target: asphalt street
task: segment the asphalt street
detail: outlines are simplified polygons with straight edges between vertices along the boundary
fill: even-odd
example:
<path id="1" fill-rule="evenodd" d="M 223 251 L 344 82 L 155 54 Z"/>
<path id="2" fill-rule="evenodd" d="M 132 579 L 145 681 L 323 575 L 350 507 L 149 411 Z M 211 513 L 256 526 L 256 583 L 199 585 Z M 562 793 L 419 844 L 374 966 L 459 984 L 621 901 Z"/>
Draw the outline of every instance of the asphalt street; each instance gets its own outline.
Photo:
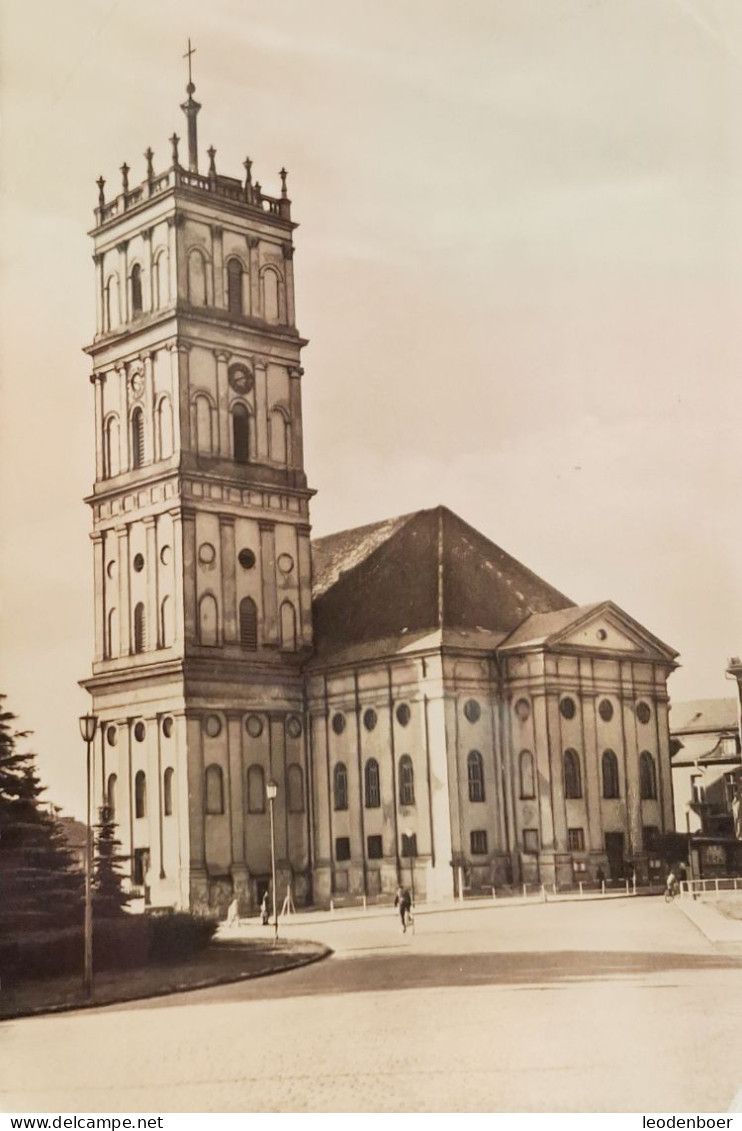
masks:
<path id="1" fill-rule="evenodd" d="M 327 923 L 300 917 L 283 932 L 329 943 L 335 956 L 308 968 L 267 978 L 138 1003 L 5 1023 L 0 1032 L 0 1109 L 15 1112 L 497 1112 L 528 1111 L 639 1112 L 725 1112 L 742 1086 L 742 944 L 712 945 L 675 904 L 639 898 L 597 902 L 467 908 L 417 916 L 415 934 L 401 935 L 396 917 L 362 916 Z M 251 923 L 241 932 L 251 937 L 262 929 Z"/>

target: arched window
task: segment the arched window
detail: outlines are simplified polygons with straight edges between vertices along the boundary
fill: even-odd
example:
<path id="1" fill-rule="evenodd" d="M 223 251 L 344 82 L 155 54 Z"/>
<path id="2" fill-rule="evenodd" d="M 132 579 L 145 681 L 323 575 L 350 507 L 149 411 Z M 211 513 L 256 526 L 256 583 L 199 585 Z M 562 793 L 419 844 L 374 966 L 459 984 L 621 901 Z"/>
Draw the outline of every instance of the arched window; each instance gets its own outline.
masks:
<path id="1" fill-rule="evenodd" d="M 243 266 L 239 259 L 232 257 L 227 262 L 227 305 L 230 313 L 239 315 L 243 314 Z"/>
<path id="2" fill-rule="evenodd" d="M 143 309 L 142 288 L 142 274 L 140 264 L 135 264 L 132 269 L 131 274 L 131 311 L 133 316 L 141 315 Z"/>
<path id="3" fill-rule="evenodd" d="M 298 764 L 293 764 L 288 767 L 287 776 L 288 811 L 292 813 L 300 813 L 304 811 L 304 780 L 302 767 Z"/>
<path id="4" fill-rule="evenodd" d="M 278 322 L 280 317 L 279 286 L 279 276 L 273 269 L 269 268 L 262 273 L 263 311 L 264 319 L 269 322 Z"/>
<path id="5" fill-rule="evenodd" d="M 116 809 L 117 775 L 112 772 L 108 777 L 106 789 L 106 803 L 110 820 L 115 819 Z"/>
<path id="6" fill-rule="evenodd" d="M 250 454 L 250 419 L 248 409 L 242 404 L 236 403 L 232 411 L 233 457 L 235 462 L 248 463 Z"/>
<path id="7" fill-rule="evenodd" d="M 239 611 L 240 635 L 240 644 L 243 649 L 253 651 L 257 650 L 258 644 L 258 617 L 256 604 L 251 598 L 247 597 L 240 602 Z"/>
<path id="8" fill-rule="evenodd" d="M 264 773 L 263 769 L 260 765 L 254 764 L 249 767 L 247 774 L 247 789 L 248 813 L 261 813 L 265 812 L 266 797 L 265 792 Z"/>
<path id="9" fill-rule="evenodd" d="M 341 762 L 335 765 L 333 775 L 334 810 L 347 810 L 348 806 L 348 789 L 347 770 L 345 764 Z"/>
<path id="10" fill-rule="evenodd" d="M 172 599 L 166 595 L 161 602 L 160 618 L 161 622 L 160 626 L 162 647 L 170 647 L 174 641 L 174 628 L 173 605 Z"/>
<path id="11" fill-rule="evenodd" d="M 479 751 L 474 750 L 469 753 L 467 760 L 468 788 L 470 802 L 481 802 L 485 801 L 484 769 L 482 756 Z"/>
<path id="12" fill-rule="evenodd" d="M 167 264 L 167 252 L 163 250 L 157 254 L 154 261 L 153 270 L 153 307 L 157 309 L 165 305 L 167 301 L 168 295 Z"/>
<path id="13" fill-rule="evenodd" d="M 399 803 L 403 806 L 411 806 L 415 804 L 414 785 L 414 770 L 412 760 L 409 755 L 403 755 L 399 761 Z"/>
<path id="14" fill-rule="evenodd" d="M 131 416 L 131 463 L 133 468 L 139 468 L 143 466 L 145 459 L 144 436 L 144 419 L 142 407 L 136 407 Z"/>
<path id="15" fill-rule="evenodd" d="M 200 598 L 199 607 L 199 641 L 201 645 L 213 646 L 218 644 L 218 608 L 216 598 L 210 594 L 206 594 Z"/>
<path id="16" fill-rule="evenodd" d="M 174 769 L 171 767 L 167 767 L 164 773 L 163 780 L 163 809 L 165 817 L 173 814 L 173 785 Z"/>
<path id="17" fill-rule="evenodd" d="M 580 761 L 577 752 L 570 748 L 564 751 L 563 761 L 565 797 L 569 799 L 576 799 L 582 797 L 581 774 Z"/>
<path id="18" fill-rule="evenodd" d="M 146 816 L 147 810 L 147 799 L 146 778 L 145 771 L 139 770 L 135 777 L 135 818 L 142 818 Z"/>
<path id="19" fill-rule="evenodd" d="M 219 815 L 224 813 L 224 798 L 223 775 L 221 767 L 216 764 L 210 764 L 205 771 L 205 801 L 206 813 L 212 815 Z"/>
<path id="20" fill-rule="evenodd" d="M 119 623 L 117 609 L 114 607 L 109 610 L 107 624 L 106 654 L 108 658 L 118 656 L 120 651 L 119 630 Z"/>
<path id="21" fill-rule="evenodd" d="M 609 749 L 603 752 L 602 759 L 603 797 L 609 799 L 620 797 L 620 792 L 618 762 L 615 752 Z"/>
<path id="22" fill-rule="evenodd" d="M 278 409 L 273 409 L 270 414 L 270 449 L 271 459 L 276 462 L 285 465 L 289 462 L 290 438 L 290 425 L 284 412 Z"/>
<path id="23" fill-rule="evenodd" d="M 642 800 L 656 800 L 657 796 L 657 781 L 655 761 L 652 756 L 648 751 L 643 751 L 640 756 L 639 766 L 640 776 L 640 796 Z"/>
<path id="24" fill-rule="evenodd" d="M 192 249 L 188 256 L 188 301 L 193 305 L 202 306 L 207 304 L 207 292 L 206 263 L 203 255 L 198 249 Z"/>
<path id="25" fill-rule="evenodd" d="M 171 403 L 169 397 L 163 395 L 157 402 L 155 414 L 157 445 L 157 456 L 160 460 L 168 458 L 172 454 L 173 446 L 173 424 Z"/>
<path id="26" fill-rule="evenodd" d="M 284 601 L 281 605 L 280 614 L 280 646 L 282 651 L 296 651 L 296 614 L 292 603 L 288 601 Z"/>
<path id="27" fill-rule="evenodd" d="M 364 781 L 365 803 L 365 808 L 379 808 L 381 804 L 380 791 L 380 774 L 378 761 L 374 758 L 369 758 L 365 764 L 364 773 Z"/>
<path id="28" fill-rule="evenodd" d="M 196 435 L 196 446 L 199 453 L 208 454 L 213 454 L 213 436 L 211 403 L 205 395 L 199 394 L 194 398 Z"/>
<path id="29" fill-rule="evenodd" d="M 114 414 L 107 418 L 104 428 L 104 448 L 103 452 L 104 472 L 104 477 L 109 478 L 118 474 L 120 467 L 119 432 L 119 424 L 118 419 Z"/>
<path id="30" fill-rule="evenodd" d="M 523 799 L 531 799 L 535 798 L 535 776 L 533 755 L 530 751 L 525 750 L 520 753 L 519 762 L 520 788 L 520 797 Z"/>
<path id="31" fill-rule="evenodd" d="M 135 607 L 134 612 L 134 653 L 141 653 L 145 651 L 147 647 L 146 620 L 145 605 L 140 601 Z"/>
<path id="32" fill-rule="evenodd" d="M 118 326 L 120 321 L 119 298 L 119 287 L 118 276 L 113 273 L 106 282 L 104 290 L 104 331 L 110 331 L 114 329 Z"/>

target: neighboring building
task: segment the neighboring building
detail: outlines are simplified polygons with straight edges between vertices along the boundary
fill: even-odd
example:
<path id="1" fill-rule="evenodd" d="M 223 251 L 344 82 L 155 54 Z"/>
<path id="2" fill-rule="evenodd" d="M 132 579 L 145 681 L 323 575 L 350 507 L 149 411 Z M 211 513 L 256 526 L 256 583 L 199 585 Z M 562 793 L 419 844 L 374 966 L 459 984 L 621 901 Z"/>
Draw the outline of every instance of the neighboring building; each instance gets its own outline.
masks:
<path id="1" fill-rule="evenodd" d="M 676 829 L 711 837 L 741 837 L 739 800 L 742 771 L 738 703 L 734 698 L 673 703 L 670 710 L 672 766 Z"/>
<path id="2" fill-rule="evenodd" d="M 70 816 L 59 816 L 58 821 L 58 826 L 63 835 L 65 845 L 72 855 L 75 867 L 82 871 L 85 866 L 87 832 L 85 824 Z"/>
<path id="3" fill-rule="evenodd" d="M 124 165 L 122 193 L 107 202 L 102 179 L 94 232 L 99 321 L 91 347 L 96 425 L 96 482 L 92 493 L 96 643 L 92 677 L 85 681 L 101 724 L 96 750 L 96 793 L 116 814 L 123 853 L 132 857 L 132 886 L 162 905 L 223 908 L 235 892 L 245 907 L 256 907 L 270 879 L 270 827 L 265 783 L 276 781 L 275 824 L 280 889 L 291 882 L 296 902 L 327 901 L 334 895 L 391 892 L 402 875 L 430 898 L 497 883 L 562 883 L 635 868 L 641 879 L 655 835 L 674 827 L 666 687 L 677 654 L 609 601 L 580 608 L 443 507 L 322 538 L 310 548 L 309 490 L 303 464 L 300 350 L 294 314 L 293 228 L 284 170 L 280 197 L 269 197 L 253 181 L 248 160 L 244 182 L 217 173 L 213 148 L 208 174 L 199 174 L 194 87 L 188 84 L 188 168 L 181 165 L 175 135 L 169 169 L 155 174 L 149 149 L 146 180 L 132 188 Z"/>

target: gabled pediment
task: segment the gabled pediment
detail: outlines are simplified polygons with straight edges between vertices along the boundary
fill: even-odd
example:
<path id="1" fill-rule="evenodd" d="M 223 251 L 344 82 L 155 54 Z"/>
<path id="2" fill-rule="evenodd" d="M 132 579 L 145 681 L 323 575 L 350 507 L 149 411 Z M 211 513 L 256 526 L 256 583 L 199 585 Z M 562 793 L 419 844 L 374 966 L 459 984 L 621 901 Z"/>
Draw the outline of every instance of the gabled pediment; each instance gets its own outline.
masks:
<path id="1" fill-rule="evenodd" d="M 678 654 L 612 602 L 608 601 L 598 604 L 563 610 L 556 614 L 536 614 L 528 618 L 503 644 L 502 650 L 507 651 L 541 648 L 548 650 L 585 651 L 591 654 L 622 655 L 639 660 L 673 662 Z"/>

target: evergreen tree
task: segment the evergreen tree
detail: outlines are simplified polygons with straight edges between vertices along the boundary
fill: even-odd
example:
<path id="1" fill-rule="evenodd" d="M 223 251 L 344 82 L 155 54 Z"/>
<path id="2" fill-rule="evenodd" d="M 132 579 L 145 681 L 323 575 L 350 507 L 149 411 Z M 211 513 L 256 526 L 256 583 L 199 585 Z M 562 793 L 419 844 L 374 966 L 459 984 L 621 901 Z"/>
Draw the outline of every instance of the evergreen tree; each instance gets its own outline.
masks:
<path id="1" fill-rule="evenodd" d="M 116 826 L 111 809 L 105 806 L 99 810 L 99 822 L 95 831 L 95 856 L 93 880 L 93 910 L 95 918 L 106 918 L 117 917 L 124 913 L 130 897 L 122 888 L 122 868 L 130 859 L 118 851 L 121 845 L 115 834 Z"/>
<path id="2" fill-rule="evenodd" d="M 17 742 L 28 737 L 29 733 L 14 728 L 15 715 L 3 709 L 5 696 L 0 695 L 0 929 L 6 932 L 28 930 L 80 922 L 82 914 L 83 876 L 74 866 L 74 859 L 67 847 L 54 809 L 40 798 L 46 787 L 41 785 L 36 766 L 36 755 L 30 752 L 22 753 L 17 749 Z"/>

